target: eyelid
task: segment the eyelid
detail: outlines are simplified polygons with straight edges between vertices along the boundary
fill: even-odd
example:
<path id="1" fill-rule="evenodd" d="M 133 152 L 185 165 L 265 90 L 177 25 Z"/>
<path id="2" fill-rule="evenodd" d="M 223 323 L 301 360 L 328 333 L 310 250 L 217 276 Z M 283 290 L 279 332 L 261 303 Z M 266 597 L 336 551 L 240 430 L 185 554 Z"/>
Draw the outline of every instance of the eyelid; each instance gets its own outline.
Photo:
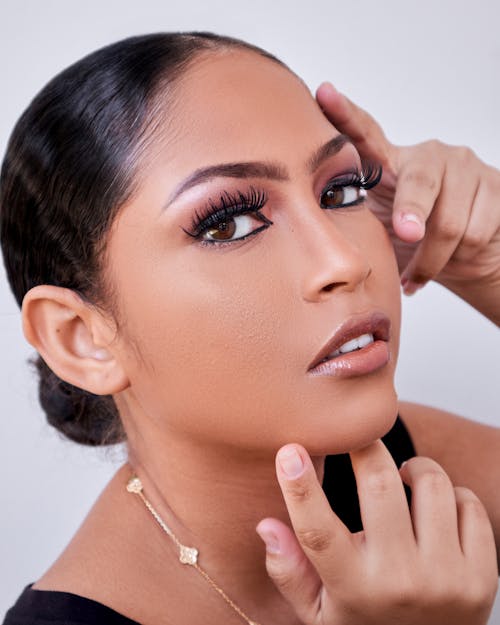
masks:
<path id="1" fill-rule="evenodd" d="M 209 247 L 216 248 L 214 249 L 237 245 L 238 243 L 242 243 L 246 240 L 252 238 L 262 231 L 267 229 L 274 222 L 270 221 L 243 236 L 236 239 L 229 240 L 225 241 L 221 241 L 206 239 L 200 239 L 198 242 L 199 245 Z"/>
<path id="2" fill-rule="evenodd" d="M 380 181 L 382 176 L 383 170 L 381 165 L 372 161 L 362 160 L 359 168 L 357 165 L 340 173 L 328 178 L 326 182 L 321 185 L 320 192 L 324 191 L 329 186 L 347 186 L 351 184 L 367 190 L 371 189 L 377 185 Z"/>
<path id="3" fill-rule="evenodd" d="M 221 192 L 217 202 L 209 198 L 204 207 L 199 211 L 195 210 L 191 225 L 191 232 L 183 229 L 189 236 L 197 238 L 208 228 L 224 218 L 230 218 L 234 216 L 249 213 L 255 213 L 261 210 L 267 202 L 268 198 L 267 193 L 261 190 L 257 190 L 251 185 L 246 193 L 240 190 L 233 192 L 225 191 Z"/>

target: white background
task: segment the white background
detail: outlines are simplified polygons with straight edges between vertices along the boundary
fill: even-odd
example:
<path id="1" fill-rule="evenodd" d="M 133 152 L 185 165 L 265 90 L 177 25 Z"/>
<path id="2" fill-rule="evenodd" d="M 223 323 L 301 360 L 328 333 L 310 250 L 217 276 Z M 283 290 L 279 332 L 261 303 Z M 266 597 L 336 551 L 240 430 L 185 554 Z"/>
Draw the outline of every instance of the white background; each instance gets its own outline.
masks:
<path id="1" fill-rule="evenodd" d="M 396 143 L 407 144 L 437 137 L 449 143 L 471 145 L 482 159 L 500 167 L 500 3 L 496 0 L 424 0 L 375 2 L 371 0 L 315 1 L 256 0 L 239 3 L 235 0 L 129 1 L 0 0 L 0 147 L 3 154 L 12 126 L 35 93 L 59 70 L 96 48 L 129 35 L 164 30 L 210 30 L 247 39 L 278 55 L 303 77 L 312 89 L 327 78 L 366 108 L 381 122 L 389 137 Z M 88 450 L 60 440 L 45 423 L 37 402 L 33 377 L 26 362 L 31 353 L 21 336 L 19 315 L 0 266 L 0 455 L 2 464 L 0 518 L 0 619 L 26 584 L 38 578 L 66 544 L 118 462 L 121 453 Z M 500 339 L 495 326 L 440 287 L 431 285 L 412 298 L 405 298 L 401 356 L 396 385 L 401 397 L 438 406 L 489 423 L 499 425 Z M 500 625 L 499 606 L 490 622 Z"/>

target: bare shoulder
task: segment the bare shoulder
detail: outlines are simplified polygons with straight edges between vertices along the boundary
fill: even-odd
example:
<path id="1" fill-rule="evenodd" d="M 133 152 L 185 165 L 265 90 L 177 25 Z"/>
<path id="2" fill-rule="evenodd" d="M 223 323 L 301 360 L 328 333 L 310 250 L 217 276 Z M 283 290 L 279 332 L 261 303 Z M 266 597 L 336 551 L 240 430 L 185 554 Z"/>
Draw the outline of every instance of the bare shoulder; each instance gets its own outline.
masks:
<path id="1" fill-rule="evenodd" d="M 424 455 L 433 457 L 434 453 L 455 455 L 459 449 L 472 453 L 480 449 L 482 453 L 495 450 L 498 455 L 500 443 L 500 428 L 484 424 L 438 408 L 410 402 L 399 401 L 399 414 L 406 425 L 412 438 L 418 455 Z"/>
<path id="2" fill-rule="evenodd" d="M 500 563 L 500 499 L 498 495 L 498 486 L 500 482 L 500 428 L 483 424 L 437 408 L 408 402 L 400 402 L 399 408 L 401 417 L 408 429 L 418 455 L 430 457 L 437 461 L 444 469 L 455 486 L 464 486 L 470 489 L 481 499 L 487 510 L 491 520 L 496 539 Z"/>
<path id="3" fill-rule="evenodd" d="M 189 601 L 194 593 L 202 591 L 206 582 L 202 579 L 192 582 L 189 567 L 179 567 L 174 546 L 159 529 L 157 532 L 141 502 L 127 493 L 125 486 L 131 474 L 129 465 L 120 468 L 101 494 L 69 544 L 53 565 L 33 586 L 34 590 L 60 591 L 75 594 L 99 603 L 138 623 L 166 625 L 171 617 L 173 622 L 202 622 L 198 613 L 191 620 L 185 621 L 186 606 L 194 610 L 198 604 Z"/>
<path id="4" fill-rule="evenodd" d="M 119 558 L 126 534 L 129 529 L 126 525 L 131 515 L 125 515 L 124 498 L 120 493 L 119 484 L 125 481 L 125 477 L 130 471 L 125 466 L 117 471 L 98 498 L 67 546 L 52 565 L 31 587 L 35 590 L 49 590 L 73 593 L 105 603 L 102 597 L 95 597 L 95 588 L 101 588 L 103 579 L 115 579 L 118 567 L 123 564 Z"/>

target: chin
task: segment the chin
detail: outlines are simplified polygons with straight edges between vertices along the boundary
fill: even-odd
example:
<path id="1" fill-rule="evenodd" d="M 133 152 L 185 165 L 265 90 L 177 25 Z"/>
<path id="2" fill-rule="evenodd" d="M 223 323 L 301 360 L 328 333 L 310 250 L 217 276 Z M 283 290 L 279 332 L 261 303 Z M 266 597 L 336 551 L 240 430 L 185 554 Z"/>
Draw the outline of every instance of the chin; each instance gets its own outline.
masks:
<path id="1" fill-rule="evenodd" d="M 314 416 L 309 422 L 306 430 L 302 428 L 297 434 L 297 442 L 303 445 L 311 455 L 319 456 L 344 453 L 360 449 L 383 437 L 393 426 L 398 415 L 398 398 L 392 382 L 391 384 L 381 384 L 373 393 L 353 393 L 345 398 L 338 397 L 332 400 L 330 404 L 315 407 Z"/>

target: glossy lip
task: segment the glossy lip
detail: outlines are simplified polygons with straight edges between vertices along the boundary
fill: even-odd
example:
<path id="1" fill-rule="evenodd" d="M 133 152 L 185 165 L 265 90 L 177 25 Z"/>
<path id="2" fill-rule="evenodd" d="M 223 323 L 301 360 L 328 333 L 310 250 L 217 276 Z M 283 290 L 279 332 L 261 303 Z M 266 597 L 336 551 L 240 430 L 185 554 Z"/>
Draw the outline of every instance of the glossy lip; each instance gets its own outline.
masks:
<path id="1" fill-rule="evenodd" d="M 375 342 L 379 341 L 388 342 L 390 335 L 390 321 L 386 314 L 379 311 L 355 315 L 350 317 L 340 324 L 331 338 L 327 342 L 316 356 L 309 366 L 307 371 L 312 371 L 315 367 L 319 365 L 324 358 L 338 349 L 346 342 L 363 334 L 373 334 Z M 342 354 L 330 360 L 333 362 L 352 355 L 348 354 Z M 368 348 L 373 344 L 369 344 L 366 348 L 351 353 L 358 354 Z"/>

